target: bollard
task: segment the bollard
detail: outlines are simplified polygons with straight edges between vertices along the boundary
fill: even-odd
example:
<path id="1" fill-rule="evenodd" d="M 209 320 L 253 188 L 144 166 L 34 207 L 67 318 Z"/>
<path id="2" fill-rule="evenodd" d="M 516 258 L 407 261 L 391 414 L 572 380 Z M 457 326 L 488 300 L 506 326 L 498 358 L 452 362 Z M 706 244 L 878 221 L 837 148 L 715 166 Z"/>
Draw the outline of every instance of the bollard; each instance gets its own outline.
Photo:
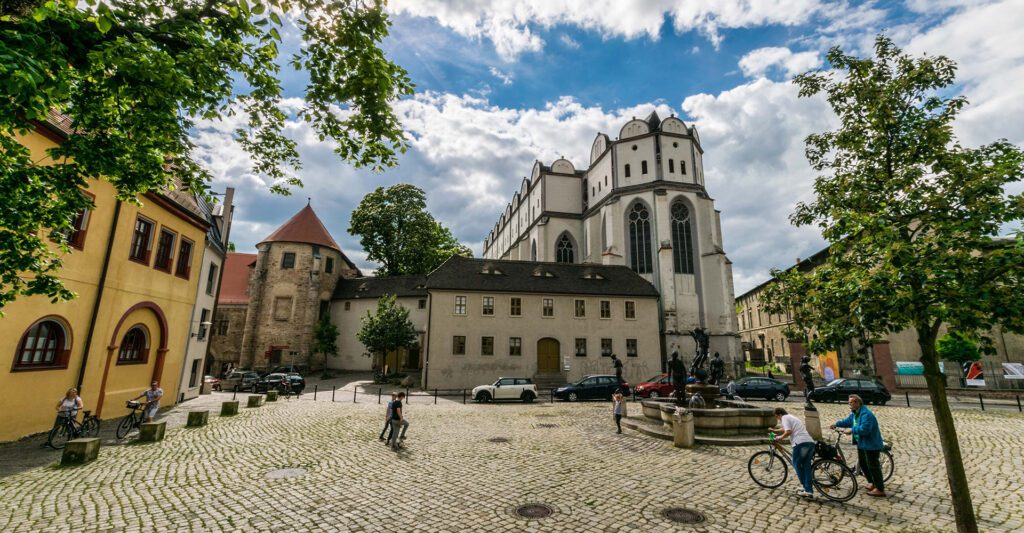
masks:
<path id="1" fill-rule="evenodd" d="M 905 392 L 906 401 L 907 407 L 910 407 L 909 392 Z"/>
<path id="2" fill-rule="evenodd" d="M 234 389 L 232 397 L 232 401 L 236 400 L 236 396 L 238 391 L 238 386 L 237 383 Z"/>
<path id="3" fill-rule="evenodd" d="M 270 402 L 276 402 L 279 397 L 279 391 L 275 390 L 268 390 L 266 393 L 265 401 Z"/>
<path id="4" fill-rule="evenodd" d="M 466 389 L 463 389 L 463 403 L 466 404 L 467 398 L 467 396 Z M 1019 403 L 1019 396 L 1018 398 L 1018 405 Z"/>
<path id="5" fill-rule="evenodd" d="M 314 396 L 313 400 L 316 401 L 316 398 L 318 389 L 318 385 L 314 385 Z"/>
<path id="6" fill-rule="evenodd" d="M 335 402 L 335 386 L 332 386 L 332 403 Z"/>
<path id="7" fill-rule="evenodd" d="M 263 402 L 263 396 L 257 395 L 251 395 L 248 397 L 247 406 L 249 408 L 256 408 L 261 406 Z"/>
<path id="8" fill-rule="evenodd" d="M 1018 396 L 1017 394 L 1016 399 L 1017 403 L 1019 412 L 1024 412 L 1024 409 L 1022 409 L 1022 405 L 1021 402 L 1019 394 Z"/>
<path id="9" fill-rule="evenodd" d="M 434 403 L 436 406 L 437 402 L 437 397 L 438 391 L 435 387 L 434 392 Z"/>
<path id="10" fill-rule="evenodd" d="M 407 386 L 405 393 L 406 391 L 406 397 L 407 403 L 411 403 L 411 396 L 409 392 L 409 388 Z"/>
<path id="11" fill-rule="evenodd" d="M 382 388 L 379 387 L 378 390 L 378 404 L 381 404 Z"/>
<path id="12" fill-rule="evenodd" d="M 99 454 L 100 442 L 100 438 L 81 438 L 71 440 L 67 442 L 63 451 L 60 464 L 63 465 L 84 464 L 96 460 Z"/>
<path id="13" fill-rule="evenodd" d="M 187 423 L 187 427 L 199 427 L 207 425 L 209 415 L 209 411 L 203 410 L 205 411 L 190 411 L 188 414 Z"/>
<path id="14" fill-rule="evenodd" d="M 978 395 L 981 408 L 982 411 L 985 411 L 985 407 L 983 398 L 980 392 Z"/>
<path id="15" fill-rule="evenodd" d="M 232 416 L 238 414 L 239 406 L 239 401 L 226 401 L 222 403 L 221 416 Z"/>
<path id="16" fill-rule="evenodd" d="M 161 421 L 159 422 L 149 422 L 140 424 L 139 441 L 148 442 L 156 442 L 164 439 L 166 428 L 166 421 Z"/>
<path id="17" fill-rule="evenodd" d="M 353 391 L 353 402 L 354 404 L 357 403 L 357 387 L 356 385 Z"/>
<path id="18" fill-rule="evenodd" d="M 554 389 L 549 389 L 550 397 L 550 403 L 553 403 L 554 401 L 554 397 L 553 395 Z"/>

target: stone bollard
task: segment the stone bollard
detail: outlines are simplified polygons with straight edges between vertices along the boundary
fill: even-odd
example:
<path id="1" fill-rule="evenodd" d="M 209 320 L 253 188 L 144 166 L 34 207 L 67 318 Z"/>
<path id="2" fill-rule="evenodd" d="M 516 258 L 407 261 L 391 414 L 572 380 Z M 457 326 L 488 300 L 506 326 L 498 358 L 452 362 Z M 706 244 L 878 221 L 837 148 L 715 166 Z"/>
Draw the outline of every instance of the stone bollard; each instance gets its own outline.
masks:
<path id="1" fill-rule="evenodd" d="M 237 415 L 239 410 L 239 401 L 226 401 L 222 403 L 221 416 L 230 416 Z"/>
<path id="2" fill-rule="evenodd" d="M 266 400 L 264 401 L 270 402 L 274 402 L 278 400 L 278 398 L 279 392 L 275 390 L 269 390 L 266 394 Z"/>
<path id="3" fill-rule="evenodd" d="M 261 407 L 263 400 L 263 396 L 259 395 L 251 395 L 248 398 L 247 407 L 252 408 Z"/>
<path id="4" fill-rule="evenodd" d="M 816 440 L 823 440 L 822 430 L 820 421 L 819 412 L 816 410 L 805 410 L 805 426 L 809 434 Z"/>
<path id="5" fill-rule="evenodd" d="M 62 454 L 61 462 L 61 466 L 70 465 L 85 464 L 98 458 L 100 443 L 100 438 L 78 438 L 67 442 Z"/>
<path id="6" fill-rule="evenodd" d="M 187 427 L 199 427 L 207 425 L 209 416 L 209 411 L 205 410 L 201 411 L 190 411 L 188 414 Z"/>
<path id="7" fill-rule="evenodd" d="M 688 448 L 694 447 L 695 443 L 694 417 L 692 412 L 684 411 L 681 414 L 678 410 L 673 416 L 673 444 L 675 447 Z"/>
<path id="8" fill-rule="evenodd" d="M 164 439 L 166 428 L 166 421 L 142 423 L 140 429 L 139 440 L 147 442 L 156 442 Z"/>

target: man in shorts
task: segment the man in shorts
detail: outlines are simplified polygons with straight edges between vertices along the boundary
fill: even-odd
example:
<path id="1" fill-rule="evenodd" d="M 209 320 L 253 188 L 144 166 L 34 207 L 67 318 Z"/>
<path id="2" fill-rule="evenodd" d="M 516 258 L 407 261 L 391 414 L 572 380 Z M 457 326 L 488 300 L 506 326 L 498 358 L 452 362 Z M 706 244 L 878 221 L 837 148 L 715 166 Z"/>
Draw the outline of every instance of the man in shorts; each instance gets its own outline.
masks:
<path id="1" fill-rule="evenodd" d="M 132 399 L 137 400 L 144 397 L 146 398 L 146 404 L 144 414 L 147 422 L 153 422 L 159 408 L 159 403 L 164 393 L 157 381 L 152 381 L 150 389 L 145 390 L 142 394 Z"/>

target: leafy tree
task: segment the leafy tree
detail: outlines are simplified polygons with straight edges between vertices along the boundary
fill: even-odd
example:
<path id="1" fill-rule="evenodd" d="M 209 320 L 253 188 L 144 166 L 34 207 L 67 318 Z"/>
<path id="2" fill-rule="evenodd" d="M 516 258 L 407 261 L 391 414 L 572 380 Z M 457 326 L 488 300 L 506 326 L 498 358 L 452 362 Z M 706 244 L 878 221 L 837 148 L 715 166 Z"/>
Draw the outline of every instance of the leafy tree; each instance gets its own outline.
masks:
<path id="1" fill-rule="evenodd" d="M 936 349 L 938 356 L 943 359 L 961 364 L 980 360 L 982 355 L 981 351 L 975 341 L 958 332 L 954 331 L 938 339 Z"/>
<path id="2" fill-rule="evenodd" d="M 829 342 L 856 337 L 860 330 L 872 337 L 911 328 L 915 330 L 947 471 L 958 531 L 977 532 L 977 524 L 954 422 L 947 402 L 945 381 L 939 371 L 936 341 L 941 325 L 978 338 L 984 348 L 992 345 L 987 333 L 997 326 L 1017 333 L 1024 329 L 1024 234 L 1013 239 L 995 237 L 1003 226 L 1024 219 L 1024 195 L 1007 194 L 1007 185 L 1024 180 L 1024 154 L 1004 139 L 975 149 L 958 145 L 951 125 L 966 99 L 946 96 L 955 79 L 955 63 L 943 56 L 908 57 L 883 35 L 875 40 L 875 58 L 856 58 L 835 47 L 828 54 L 833 72 L 810 72 L 795 78 L 803 98 L 823 92 L 842 124 L 838 130 L 808 136 L 806 153 L 811 166 L 821 174 L 815 180 L 816 199 L 798 205 L 790 220 L 797 226 L 818 224 L 830 246 L 828 255 L 816 269 L 773 272 L 779 279 L 768 312 L 794 308 L 800 321 Z"/>
<path id="3" fill-rule="evenodd" d="M 337 327 L 325 316 L 321 318 L 314 327 L 313 334 L 312 352 L 326 355 L 337 356 L 338 352 L 338 348 L 336 343 L 339 332 Z"/>
<path id="4" fill-rule="evenodd" d="M 253 171 L 271 180 L 273 192 L 288 194 L 289 187 L 302 185 L 292 171 L 300 166 L 295 143 L 282 133 L 287 116 L 281 109 L 281 32 L 294 24 L 302 46 L 287 62 L 310 78 L 298 116 L 310 123 L 322 140 L 333 142 L 337 155 L 354 166 L 381 169 L 396 164 L 396 153 L 407 147 L 391 103 L 413 90 L 405 71 L 387 59 L 379 46 L 391 26 L 380 0 L 12 0 L 0 2 L 0 217 L 0 309 L 20 294 L 44 294 L 56 300 L 74 297 L 56 277 L 61 262 L 57 252 L 69 252 L 66 245 L 55 252 L 42 234 L 47 229 L 51 237 L 70 229 L 74 215 L 91 203 L 76 191 L 86 186 L 85 176 L 105 179 L 116 187 L 118 200 L 136 202 L 137 194 L 176 186 L 204 193 L 211 174 L 194 157 L 188 134 L 198 120 L 215 120 L 243 112 L 246 126 L 236 131 L 236 137 L 251 156 Z M 54 112 L 70 116 L 69 134 L 59 147 L 49 150 L 53 165 L 37 165 L 16 138 L 54 116 Z"/>
<path id="5" fill-rule="evenodd" d="M 426 198 L 422 190 L 410 184 L 399 184 L 386 188 L 380 187 L 365 196 L 351 215 L 349 233 L 361 237 L 360 242 L 369 260 L 380 263 L 381 267 L 376 273 L 380 276 L 387 276 L 428 273 L 453 255 L 472 257 L 472 251 L 458 242 L 449 230 L 434 219 L 426 210 Z"/>
<path id="6" fill-rule="evenodd" d="M 396 295 L 384 295 L 378 301 L 378 306 L 375 314 L 368 313 L 362 320 L 362 326 L 357 335 L 358 340 L 375 356 L 374 366 L 380 366 L 381 359 L 388 353 L 403 348 L 412 348 L 418 344 L 418 335 L 412 323 L 409 319 L 409 310 L 397 304 Z M 380 356 L 380 360 L 375 357 Z"/>

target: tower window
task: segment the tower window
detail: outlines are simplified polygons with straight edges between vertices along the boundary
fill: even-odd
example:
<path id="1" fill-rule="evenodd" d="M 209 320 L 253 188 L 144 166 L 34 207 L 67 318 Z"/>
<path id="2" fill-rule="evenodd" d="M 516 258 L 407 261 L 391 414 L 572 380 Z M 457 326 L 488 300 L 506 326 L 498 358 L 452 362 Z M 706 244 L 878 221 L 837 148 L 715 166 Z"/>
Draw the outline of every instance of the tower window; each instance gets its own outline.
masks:
<path id="1" fill-rule="evenodd" d="M 668 159 L 669 174 L 670 173 L 674 173 L 674 160 L 672 159 Z"/>
<path id="2" fill-rule="evenodd" d="M 647 161 L 642 161 L 641 164 L 641 171 L 642 175 L 646 175 L 648 172 L 648 166 Z"/>
<path id="3" fill-rule="evenodd" d="M 631 171 L 630 166 L 631 165 L 627 164 L 624 167 L 624 175 L 627 179 L 631 176 Z"/>

